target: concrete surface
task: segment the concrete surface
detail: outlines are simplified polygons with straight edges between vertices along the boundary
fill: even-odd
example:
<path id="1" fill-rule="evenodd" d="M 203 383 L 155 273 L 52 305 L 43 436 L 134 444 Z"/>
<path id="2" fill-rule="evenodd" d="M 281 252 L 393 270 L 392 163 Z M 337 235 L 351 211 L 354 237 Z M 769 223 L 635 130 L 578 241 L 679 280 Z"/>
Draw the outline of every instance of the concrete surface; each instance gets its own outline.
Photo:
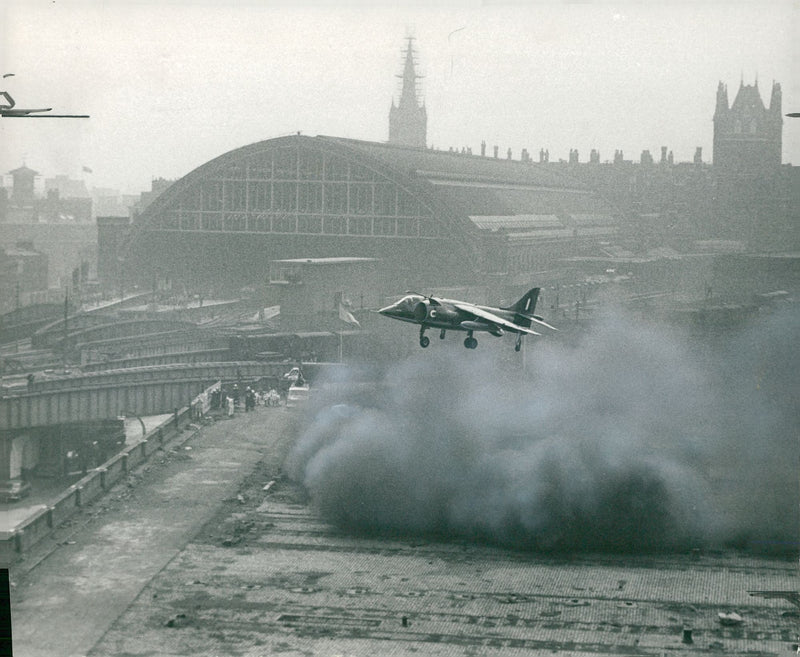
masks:
<path id="1" fill-rule="evenodd" d="M 131 484 L 100 503 L 96 513 L 83 516 L 55 550 L 36 566 L 33 557 L 13 571 L 12 615 L 16 655 L 36 657 L 47 655 L 131 656 L 158 655 L 519 655 L 526 654 L 597 655 L 788 654 L 798 640 L 798 610 L 786 601 L 750 596 L 748 590 L 800 590 L 796 561 L 728 553 L 655 556 L 606 556 L 547 557 L 460 542 L 442 543 L 416 539 L 348 536 L 322 521 L 308 505 L 303 491 L 281 477 L 280 466 L 293 440 L 292 410 L 261 408 L 203 428 L 181 448 L 166 454 Z M 734 611 L 745 619 L 741 626 L 723 627 L 717 613 Z M 683 642 L 686 629 L 691 629 L 692 643 Z"/>
<path id="2" fill-rule="evenodd" d="M 85 655 L 155 576 L 167 565 L 231 495 L 235 495 L 240 482 L 260 460 L 283 453 L 291 432 L 284 430 L 291 417 L 285 409 L 261 409 L 257 412 L 237 415 L 233 420 L 224 420 L 205 427 L 175 449 L 151 457 L 147 464 L 122 484 L 66 524 L 11 569 L 13 653 L 18 657 Z"/>

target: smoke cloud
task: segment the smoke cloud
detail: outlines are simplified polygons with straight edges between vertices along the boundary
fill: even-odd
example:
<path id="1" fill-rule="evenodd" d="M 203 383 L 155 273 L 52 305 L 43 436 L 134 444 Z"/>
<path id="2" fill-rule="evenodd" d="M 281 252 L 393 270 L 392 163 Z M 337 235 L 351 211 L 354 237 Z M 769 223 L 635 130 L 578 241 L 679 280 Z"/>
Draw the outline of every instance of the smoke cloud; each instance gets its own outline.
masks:
<path id="1" fill-rule="evenodd" d="M 457 341 L 439 343 L 389 368 L 376 384 L 337 386 L 309 407 L 299 439 L 286 465 L 289 475 L 304 485 L 323 517 L 354 532 L 451 537 L 542 551 L 665 551 L 734 544 L 760 550 L 795 551 L 798 544 L 798 437 L 797 373 L 800 369 L 797 343 L 798 311 L 791 310 L 761 318 L 739 331 L 698 339 L 666 326 L 634 320 L 615 310 L 576 342 L 544 338 L 528 344 L 527 373 L 516 365 L 503 367 L 484 340 L 477 351 L 466 351 Z"/>

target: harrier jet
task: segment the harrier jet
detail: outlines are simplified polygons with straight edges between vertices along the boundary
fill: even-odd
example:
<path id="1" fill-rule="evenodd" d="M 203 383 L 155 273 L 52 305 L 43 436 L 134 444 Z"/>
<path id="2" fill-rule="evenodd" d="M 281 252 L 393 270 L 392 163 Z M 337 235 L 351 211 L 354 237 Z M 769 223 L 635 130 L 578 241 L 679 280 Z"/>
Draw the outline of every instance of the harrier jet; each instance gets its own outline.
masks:
<path id="1" fill-rule="evenodd" d="M 505 331 L 517 334 L 515 348 L 518 352 L 521 347 L 521 341 L 524 334 L 541 335 L 529 327 L 533 324 L 557 331 L 540 317 L 533 314 L 541 288 L 530 289 L 517 303 L 507 307 L 495 307 L 481 306 L 463 301 L 440 298 L 413 293 L 405 296 L 393 304 L 379 310 L 380 314 L 395 319 L 420 325 L 419 341 L 422 348 L 429 347 L 430 339 L 423 334 L 429 328 L 440 329 L 439 338 L 444 339 L 447 330 L 466 331 L 468 336 L 463 343 L 467 349 L 476 349 L 478 340 L 473 337 L 474 332 L 485 331 L 495 336 L 501 336 Z"/>

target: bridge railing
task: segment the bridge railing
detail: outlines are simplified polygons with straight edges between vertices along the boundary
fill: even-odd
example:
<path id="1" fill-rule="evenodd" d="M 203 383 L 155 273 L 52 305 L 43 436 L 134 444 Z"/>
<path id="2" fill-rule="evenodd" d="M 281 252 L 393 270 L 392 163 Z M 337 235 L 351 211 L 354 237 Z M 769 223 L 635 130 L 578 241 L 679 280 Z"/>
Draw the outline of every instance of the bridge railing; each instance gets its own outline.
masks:
<path id="1" fill-rule="evenodd" d="M 174 380 L 205 380 L 220 379 L 227 381 L 273 376 L 280 376 L 289 369 L 286 364 L 254 361 L 213 361 L 202 363 L 175 363 L 98 371 L 47 379 L 35 379 L 28 388 L 27 393 L 36 393 L 60 390 L 69 390 L 110 385 L 129 384 L 141 382 L 164 382 Z"/>
<path id="2" fill-rule="evenodd" d="M 185 405 L 214 381 L 230 382 L 249 381 L 266 378 L 276 383 L 287 368 L 284 364 L 257 362 L 223 362 L 215 363 L 167 365 L 95 373 L 49 380 L 31 386 L 32 390 L 7 394 L 0 399 L 0 430 L 11 431 L 82 421 L 115 418 L 123 411 L 130 411 L 142 415 L 154 415 L 170 412 Z"/>

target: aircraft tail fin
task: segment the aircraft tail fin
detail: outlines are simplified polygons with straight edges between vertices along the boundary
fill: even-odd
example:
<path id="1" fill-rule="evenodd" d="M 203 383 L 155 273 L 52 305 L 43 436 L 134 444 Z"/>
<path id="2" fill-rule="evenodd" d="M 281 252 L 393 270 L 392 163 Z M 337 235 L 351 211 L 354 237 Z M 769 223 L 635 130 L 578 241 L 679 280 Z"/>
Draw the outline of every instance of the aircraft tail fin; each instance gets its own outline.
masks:
<path id="1" fill-rule="evenodd" d="M 530 327 L 541 288 L 537 287 L 531 289 L 520 299 L 514 304 L 510 306 L 501 308 L 503 310 L 512 311 L 516 313 L 515 322 L 521 326 Z"/>

